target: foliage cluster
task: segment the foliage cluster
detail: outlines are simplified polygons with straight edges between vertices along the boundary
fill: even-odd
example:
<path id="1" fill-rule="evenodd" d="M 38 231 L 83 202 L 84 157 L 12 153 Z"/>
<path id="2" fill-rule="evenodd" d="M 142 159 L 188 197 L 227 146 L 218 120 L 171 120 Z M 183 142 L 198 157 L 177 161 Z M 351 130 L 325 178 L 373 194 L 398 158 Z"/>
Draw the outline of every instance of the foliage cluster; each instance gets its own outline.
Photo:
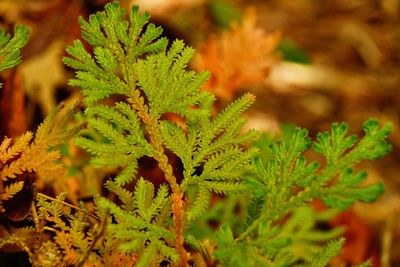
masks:
<path id="1" fill-rule="evenodd" d="M 50 115 L 37 130 L 34 139 L 31 131 L 14 140 L 6 137 L 0 146 L 1 196 L 3 203 L 12 199 L 32 177 L 23 180 L 17 177 L 29 174 L 58 177 L 60 153 L 56 146 L 73 136 L 76 144 L 91 155 L 90 164 L 96 168 L 107 167 L 118 173 L 104 183 L 107 194 L 93 196 L 95 209 L 90 212 L 83 204 L 79 207 L 69 204 L 64 193 L 56 198 L 35 192 L 30 210 L 27 221 L 32 223 L 28 228 L 10 227 L 0 241 L 0 247 L 15 245 L 26 251 L 33 266 L 121 266 L 125 265 L 146 266 L 173 265 L 218 266 L 326 266 L 331 258 L 338 254 L 344 242 L 343 238 L 336 238 L 342 229 L 323 231 L 316 229 L 317 222 L 331 218 L 336 211 L 332 209 L 320 214 L 312 210 L 307 203 L 321 198 L 328 207 L 345 210 L 356 201 L 371 202 L 383 192 L 382 184 L 362 185 L 367 175 L 352 168 L 361 161 L 377 159 L 390 151 L 390 145 L 385 141 L 391 130 L 390 123 L 380 127 L 378 121 L 371 119 L 363 124 L 365 134 L 359 141 L 356 135 L 347 135 L 348 127 L 345 123 L 333 123 L 331 131 L 318 134 L 316 141 L 312 141 L 305 129 L 298 128 L 265 146 L 259 148 L 251 143 L 261 137 L 257 131 L 240 131 L 246 122 L 241 115 L 256 99 L 252 94 L 245 94 L 216 115 L 213 109 L 215 96 L 200 89 L 209 76 L 206 72 L 197 73 L 186 68 L 195 51 L 178 39 L 170 44 L 162 35 L 162 29 L 149 22 L 149 13 L 141 14 L 137 7 L 132 8 L 126 21 L 124 10 L 115 2 L 106 5 L 104 10 L 90 16 L 88 20 L 80 19 L 83 41 L 77 39 L 67 50 L 68 56 L 63 59 L 64 63 L 75 71 L 75 77 L 68 82 L 82 90 L 84 109 L 82 116 L 85 129 L 79 132 L 82 126 L 67 127 L 72 115 L 79 113 L 75 107 L 60 117 L 60 108 Z M 28 33 L 25 27 L 17 27 L 14 39 L 1 32 L 0 37 L 4 59 L 1 66 L 11 67 L 18 63 L 19 50 L 26 42 Z M 154 158 L 163 174 L 161 185 L 151 183 L 153 177 L 139 176 L 140 160 L 144 157 Z M 308 162 L 303 154 L 311 148 L 326 160 Z M 174 166 L 171 158 L 178 158 L 182 166 Z M 7 219 L 13 219 L 3 207 L 3 212 Z"/>

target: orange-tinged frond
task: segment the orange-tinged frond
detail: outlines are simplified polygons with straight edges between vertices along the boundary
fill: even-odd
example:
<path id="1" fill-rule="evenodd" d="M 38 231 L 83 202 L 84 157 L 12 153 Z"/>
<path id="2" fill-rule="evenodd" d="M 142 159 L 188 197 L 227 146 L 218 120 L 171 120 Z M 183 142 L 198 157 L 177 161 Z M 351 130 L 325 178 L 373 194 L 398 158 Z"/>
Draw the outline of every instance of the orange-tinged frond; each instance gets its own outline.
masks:
<path id="1" fill-rule="evenodd" d="M 28 147 L 29 143 L 32 138 L 33 134 L 29 131 L 24 134 L 16 139 L 13 145 L 11 145 L 12 143 L 12 139 L 7 137 L 5 137 L 1 145 L 0 146 L 0 161 L 3 165 L 4 164 L 9 160 L 13 158 L 23 151 L 26 147 Z"/>
<path id="2" fill-rule="evenodd" d="M 4 193 L 0 195 L 1 196 L 1 200 L 7 200 L 11 198 L 17 193 L 22 190 L 24 182 L 23 181 L 19 181 L 11 184 L 5 187 Z"/>
<path id="3" fill-rule="evenodd" d="M 205 88 L 220 97 L 226 100 L 231 100 L 239 89 L 251 83 L 260 82 L 268 76 L 271 67 L 278 58 L 273 52 L 280 40 L 281 35 L 279 32 L 267 33 L 261 28 L 256 26 L 256 14 L 254 9 L 248 9 L 241 24 L 233 23 L 230 30 L 222 33 L 219 37 L 211 37 L 200 49 L 195 61 L 195 66 L 197 70 L 206 70 L 212 72 L 212 78 L 206 83 Z"/>

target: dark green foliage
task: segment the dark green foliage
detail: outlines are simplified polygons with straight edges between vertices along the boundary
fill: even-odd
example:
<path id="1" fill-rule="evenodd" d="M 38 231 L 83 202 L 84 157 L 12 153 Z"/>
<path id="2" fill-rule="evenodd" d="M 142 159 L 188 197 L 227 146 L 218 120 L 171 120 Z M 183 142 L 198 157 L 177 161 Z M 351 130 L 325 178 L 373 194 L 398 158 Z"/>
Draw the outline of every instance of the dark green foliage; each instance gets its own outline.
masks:
<path id="1" fill-rule="evenodd" d="M 248 206 L 248 211 L 244 231 L 236 237 L 228 239 L 230 228 L 224 226 L 216 236 L 218 247 L 216 254 L 218 258 L 229 265 L 248 258 L 252 256 L 259 259 L 246 266 L 285 266 L 294 264 L 299 258 L 307 264 L 311 264 L 311 260 L 315 258 L 312 266 L 325 266 L 331 258 L 337 254 L 344 240 L 330 243 L 318 252 L 318 242 L 326 241 L 334 237 L 339 233 L 340 229 L 324 232 L 313 230 L 317 221 L 310 218 L 317 218 L 311 210 L 304 207 L 307 203 L 315 199 L 321 199 L 331 208 L 346 209 L 356 201 L 370 202 L 376 199 L 384 191 L 381 183 L 365 186 L 361 185 L 367 175 L 363 172 L 354 175 L 352 167 L 362 160 L 379 158 L 390 151 L 391 147 L 385 140 L 391 131 L 391 126 L 389 122 L 380 128 L 376 120 L 372 119 L 364 123 L 363 127 L 365 136 L 357 142 L 357 136 L 346 136 L 348 128 L 346 124 L 333 124 L 330 132 L 318 134 L 316 142 L 312 142 L 308 135 L 306 130 L 298 128 L 288 134 L 284 133 L 283 140 L 274 142 L 266 139 L 269 144 L 269 151 L 263 152 L 263 158 L 269 159 L 266 163 L 262 162 L 259 157 L 255 157 L 253 163 L 258 176 L 247 178 L 247 184 L 251 188 L 252 196 Z M 326 157 L 326 163 L 322 169 L 318 162 L 308 162 L 302 154 L 311 147 Z M 285 221 L 282 227 L 276 227 L 287 215 L 291 215 L 290 219 Z M 301 247 L 302 254 L 296 253 L 296 247 Z"/>

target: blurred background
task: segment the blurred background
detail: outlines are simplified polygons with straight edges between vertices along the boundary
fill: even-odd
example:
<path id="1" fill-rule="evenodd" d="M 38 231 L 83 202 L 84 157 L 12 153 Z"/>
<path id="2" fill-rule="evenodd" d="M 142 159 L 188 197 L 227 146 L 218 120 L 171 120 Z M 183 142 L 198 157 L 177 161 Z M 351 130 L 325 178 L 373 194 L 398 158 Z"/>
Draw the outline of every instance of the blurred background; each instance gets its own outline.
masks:
<path id="1" fill-rule="evenodd" d="M 164 35 L 171 39 L 182 39 L 198 51 L 190 68 L 211 71 L 212 77 L 204 87 L 218 96 L 217 108 L 221 108 L 245 92 L 251 92 L 257 96 L 257 102 L 246 115 L 249 121 L 248 127 L 265 131 L 271 136 L 279 136 L 283 125 L 289 124 L 307 128 L 313 137 L 320 131 L 328 130 L 331 123 L 344 121 L 350 124 L 351 133 L 362 134 L 361 125 L 367 118 L 374 117 L 383 122 L 392 121 L 395 130 L 389 139 L 393 146 L 393 152 L 378 161 L 364 163 L 359 167 L 369 171 L 368 183 L 383 181 L 387 192 L 374 204 L 358 204 L 350 210 L 340 214 L 331 222 L 332 226 L 344 226 L 347 243 L 338 260 L 344 266 L 372 258 L 374 266 L 400 266 L 400 135 L 399 131 L 400 97 L 400 0 L 300 0 L 294 1 L 258 0 L 120 0 L 121 5 L 127 8 L 138 4 L 142 11 L 150 11 L 153 23 L 164 27 Z M 30 41 L 23 51 L 23 62 L 18 68 L 0 74 L 5 87 L 0 92 L 0 135 L 12 137 L 36 128 L 46 115 L 61 101 L 73 103 L 80 97 L 78 89 L 67 86 L 67 81 L 74 74 L 60 62 L 66 46 L 81 35 L 77 18 L 102 9 L 106 0 L 0 0 L 0 27 L 12 31 L 16 24 L 25 24 L 31 28 Z M 72 177 L 62 189 L 73 193 L 78 184 Z"/>

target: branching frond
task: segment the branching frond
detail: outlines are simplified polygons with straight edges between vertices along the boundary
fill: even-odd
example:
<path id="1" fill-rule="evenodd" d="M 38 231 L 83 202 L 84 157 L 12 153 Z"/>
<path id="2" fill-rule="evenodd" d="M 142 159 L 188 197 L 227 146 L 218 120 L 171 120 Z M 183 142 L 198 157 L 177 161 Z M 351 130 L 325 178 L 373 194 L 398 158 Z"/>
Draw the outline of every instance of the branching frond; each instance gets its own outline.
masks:
<path id="1" fill-rule="evenodd" d="M 232 227 L 225 224 L 217 231 L 212 249 L 222 266 L 269 266 L 275 262 L 287 265 L 294 264 L 291 258 L 308 259 L 316 255 L 315 266 L 324 265 L 339 249 L 342 241 L 330 243 L 319 253 L 317 242 L 335 237 L 336 230 L 324 234 L 314 230 L 315 218 L 300 208 L 314 199 L 322 199 L 331 207 L 345 208 L 356 201 L 373 201 L 382 191 L 382 185 L 361 186 L 366 175 L 352 173 L 352 167 L 362 160 L 379 158 L 391 149 L 386 140 L 391 130 L 390 124 L 380 128 L 375 119 L 364 123 L 365 136 L 358 142 L 356 136 L 347 136 L 347 124 L 333 124 L 331 132 L 318 134 L 316 142 L 312 142 L 306 130 L 298 128 L 278 142 L 274 142 L 269 148 L 270 160 L 263 165 L 258 158 L 259 148 L 248 148 L 248 143 L 258 137 L 257 131 L 241 132 L 245 122 L 241 115 L 256 100 L 253 94 L 245 94 L 214 116 L 213 112 L 214 96 L 199 89 L 210 75 L 187 70 L 187 66 L 195 51 L 178 39 L 169 45 L 165 38 L 160 38 L 163 30 L 149 22 L 149 13 L 140 14 L 137 7 L 132 8 L 125 20 L 125 10 L 115 2 L 106 5 L 104 10 L 90 16 L 87 21 L 81 18 L 82 36 L 93 49 L 86 49 L 81 41 L 76 41 L 67 50 L 69 57 L 64 58 L 64 63 L 77 71 L 69 84 L 81 88 L 86 107 L 83 115 L 88 126 L 86 133 L 76 138 L 76 144 L 92 154 L 91 163 L 95 167 L 112 166 L 117 173 L 115 178 L 106 182 L 105 186 L 117 199 L 96 198 L 98 217 L 110 214 L 111 218 L 104 228 L 108 239 L 98 249 L 134 258 L 134 266 L 153 266 L 163 264 L 187 264 L 188 253 L 185 247 L 184 232 L 188 225 L 201 217 L 208 208 L 214 193 L 226 195 L 248 191 L 252 198 L 243 232 L 236 237 Z M 82 230 L 86 227 L 80 218 L 76 221 L 71 217 L 69 223 L 53 222 L 61 229 L 76 228 L 76 236 L 59 236 L 75 244 L 72 248 L 65 244 L 59 245 L 63 251 L 90 251 L 90 241 L 96 239 Z M 155 158 L 163 174 L 160 178 L 166 181 L 157 190 L 155 184 L 138 177 L 138 160 L 144 156 Z M 308 162 L 304 154 L 311 146 L 326 158 L 326 164 Z M 288 248 L 300 240 L 310 244 L 308 254 L 302 258 Z M 58 140 L 45 125 L 39 128 L 34 144 L 40 146 L 42 137 L 49 136 L 52 144 Z M 182 169 L 172 165 L 169 152 L 180 158 Z M 25 153 L 18 147 L 3 158 Z M 5 140 L 0 151 L 8 151 L 10 141 Z M 60 216 L 54 211 L 45 211 L 54 220 Z M 195 196 L 188 199 L 189 189 L 194 189 Z"/>
<path id="2" fill-rule="evenodd" d="M 17 193 L 22 190 L 24 183 L 24 181 L 20 181 L 11 184 L 5 187 L 4 192 L 1 196 L 2 201 L 10 199 Z"/>
<path id="3" fill-rule="evenodd" d="M 192 204 L 201 210 L 190 209 L 187 215 L 191 220 L 198 217 L 206 210 L 212 192 L 226 194 L 247 189 L 243 182 L 245 173 L 251 168 L 251 159 L 258 153 L 257 149 L 246 149 L 245 144 L 257 137 L 257 131 L 240 132 L 246 121 L 240 115 L 256 100 L 253 94 L 246 94 L 230 105 L 221 113 L 212 118 L 212 108 L 215 98 L 210 93 L 200 91 L 201 86 L 205 83 L 209 76 L 207 72 L 197 73 L 186 69 L 195 51 L 180 40 L 173 41 L 169 48 L 167 39 L 161 38 L 162 29 L 149 23 L 149 14 L 140 14 L 136 6 L 129 12 L 129 21 L 125 20 L 125 11 L 115 2 L 105 6 L 105 10 L 90 16 L 88 21 L 80 19 L 83 37 L 93 48 L 93 52 L 88 52 L 79 40 L 66 50 L 71 57 L 64 58 L 64 63 L 76 70 L 75 78 L 70 80 L 70 84 L 81 88 L 86 106 L 85 115 L 89 130 L 101 136 L 101 140 L 96 140 L 86 136 L 81 136 L 76 139 L 76 144 L 92 154 L 91 164 L 97 167 L 104 166 L 118 167 L 119 173 L 113 182 L 107 182 L 106 187 L 121 196 L 125 211 L 135 211 L 134 207 L 128 207 L 130 194 L 122 187 L 135 179 L 137 172 L 137 160 L 143 156 L 153 157 L 157 160 L 174 192 L 181 191 L 179 195 L 187 190 L 189 186 L 198 187 L 199 194 Z M 171 151 L 180 158 L 184 167 L 183 173 L 184 178 L 180 185 L 175 185 L 176 178 L 172 176 L 165 148 Z M 152 199 L 152 195 L 142 195 L 135 191 L 135 203 L 141 206 L 139 215 L 149 221 L 154 219 L 150 213 L 153 209 L 145 199 Z M 183 126 L 168 119 L 168 113 L 174 113 L 184 120 Z M 139 189 L 145 181 L 138 181 Z M 114 96 L 122 100 L 115 103 Z M 166 192 L 163 186 L 158 192 Z M 183 212 L 172 209 L 176 214 Z M 174 201 L 183 201 L 176 197 Z"/>
<path id="4" fill-rule="evenodd" d="M 21 48 L 25 46 L 28 40 L 29 34 L 29 30 L 26 26 L 18 25 L 15 28 L 15 32 L 13 37 L 11 38 L 10 34 L 6 33 L 4 30 L 0 29 L 0 71 L 10 68 L 14 67 L 21 62 L 20 56 L 20 52 Z"/>
<path id="5" fill-rule="evenodd" d="M 161 225 L 165 224 L 164 219 L 161 217 L 166 209 L 170 209 L 170 202 L 168 190 L 167 186 L 161 186 L 158 190 L 156 196 L 154 196 L 154 188 L 153 184 L 141 178 L 138 181 L 132 196 L 128 191 L 120 190 L 114 190 L 124 203 L 123 209 L 114 203 L 107 199 L 102 198 L 97 201 L 99 209 L 107 209 L 115 219 L 117 223 L 108 225 L 108 230 L 111 234 L 120 244 L 120 249 L 125 252 L 138 254 L 140 260 L 137 264 L 147 264 L 156 262 L 158 263 L 165 259 L 168 259 L 175 263 L 177 259 L 177 255 L 175 250 L 168 245 L 173 240 L 173 234 Z M 110 188 L 119 189 L 115 185 L 108 183 Z M 153 253 L 151 257 L 147 257 L 148 253 Z M 154 255 L 159 255 L 155 260 Z"/>
<path id="6" fill-rule="evenodd" d="M 14 143 L 11 147 L 12 139 L 6 137 L 3 141 L 0 146 L 0 161 L 3 165 L 4 164 L 9 160 L 15 157 L 21 153 L 29 144 L 33 136 L 33 134 L 29 131 L 27 132 L 21 136 L 16 138 Z"/>
<path id="7" fill-rule="evenodd" d="M 72 111 L 67 112 L 67 114 L 60 115 L 60 108 L 59 108 L 48 116 L 45 120 L 39 127 L 32 143 L 29 143 L 33 135 L 29 132 L 17 139 L 14 145 L 8 148 L 2 156 L 2 162 L 5 162 L 18 155 L 17 159 L 5 164 L 2 169 L 0 176 L 3 181 L 7 180 L 25 172 L 35 172 L 40 176 L 57 176 L 62 170 L 60 166 L 53 163 L 61 156 L 58 150 L 48 151 L 48 149 L 60 144 L 64 142 L 79 131 L 80 126 L 68 129 L 66 124 L 72 115 Z"/>
<path id="8" fill-rule="evenodd" d="M 321 232 L 313 230 L 315 224 L 314 213 L 304 207 L 310 200 L 321 199 L 331 208 L 346 209 L 356 201 L 371 202 L 383 193 L 383 187 L 381 183 L 364 186 L 363 182 L 366 177 L 366 172 L 354 173 L 353 166 L 362 160 L 375 159 L 382 156 L 390 150 L 390 146 L 386 140 L 392 128 L 389 122 L 380 128 L 377 121 L 372 119 L 363 124 L 365 135 L 359 142 L 355 136 L 346 136 L 348 128 L 346 124 L 333 124 L 330 132 L 318 134 L 317 141 L 313 143 L 307 135 L 307 131 L 299 128 L 295 129 L 290 135 L 284 134 L 283 140 L 271 143 L 268 151 L 270 160 L 263 165 L 259 157 L 254 158 L 254 165 L 259 177 L 248 177 L 246 181 L 253 194 L 253 198 L 248 207 L 248 217 L 245 231 L 236 238 L 234 242 L 246 247 L 263 244 L 268 247 L 266 254 L 273 262 L 283 253 L 290 253 L 293 260 L 298 259 L 307 263 L 310 259 L 315 258 L 311 266 L 326 266 L 331 258 L 338 253 L 343 243 L 342 238 L 327 244 L 323 249 L 318 252 L 319 245 L 314 242 L 326 241 L 335 237 L 340 233 L 340 229 L 334 229 L 329 232 Z M 309 163 L 303 155 L 311 146 L 318 152 L 323 154 L 326 159 L 326 164 L 322 168 L 318 162 Z M 274 227 L 276 223 L 282 227 Z M 290 218 L 285 217 L 291 214 Z"/>
<path id="9" fill-rule="evenodd" d="M 315 267 L 323 267 L 327 266 L 330 260 L 334 257 L 339 254 L 340 250 L 344 244 L 344 238 L 339 238 L 339 239 L 331 241 L 326 245 L 316 254 L 314 259 L 310 266 Z"/>
<path id="10" fill-rule="evenodd" d="M 96 224 L 93 226 L 89 219 L 88 212 L 84 209 L 72 206 L 65 201 L 66 194 L 61 194 L 55 199 L 38 193 L 37 198 L 37 207 L 38 212 L 36 220 L 40 220 L 36 225 L 36 231 L 40 234 L 45 235 L 44 231 L 49 231 L 53 234 L 51 242 L 47 241 L 54 246 L 52 249 L 59 259 L 60 263 L 78 266 L 80 262 L 85 261 L 95 263 L 97 258 L 95 251 L 91 251 L 97 246 L 101 244 L 96 244 L 100 236 L 104 234 L 100 224 Z M 52 261 L 53 265 L 55 261 L 49 255 L 42 260 Z M 38 253 L 44 248 L 40 247 L 34 252 Z M 46 255 L 49 253 L 43 250 L 42 254 Z"/>
<path id="11" fill-rule="evenodd" d="M 197 191 L 196 197 L 193 202 L 193 203 L 187 211 L 186 214 L 187 214 L 187 218 L 188 222 L 193 221 L 202 215 L 207 209 L 208 208 L 211 197 L 211 192 L 208 188 L 202 187 L 200 187 L 198 193 Z"/>

